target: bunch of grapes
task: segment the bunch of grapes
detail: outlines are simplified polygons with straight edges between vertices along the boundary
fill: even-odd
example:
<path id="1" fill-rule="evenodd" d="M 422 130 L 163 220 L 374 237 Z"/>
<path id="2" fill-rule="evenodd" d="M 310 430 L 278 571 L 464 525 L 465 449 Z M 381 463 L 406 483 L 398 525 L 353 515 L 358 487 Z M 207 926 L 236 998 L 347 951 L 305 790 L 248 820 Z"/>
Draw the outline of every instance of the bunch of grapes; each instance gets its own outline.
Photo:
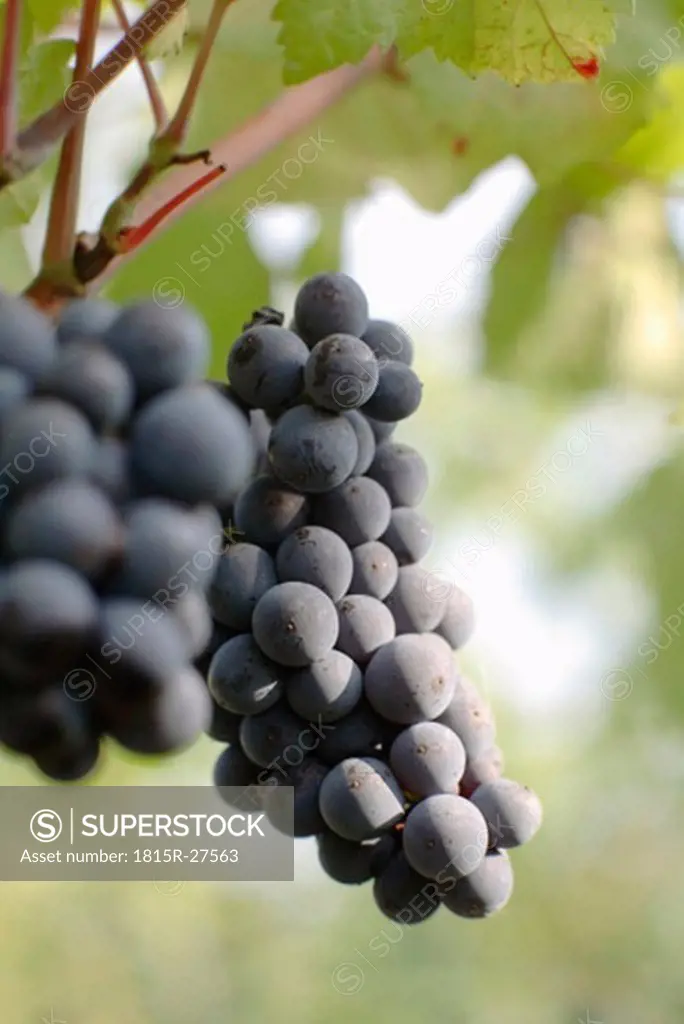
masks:
<path id="1" fill-rule="evenodd" d="M 203 735 L 212 717 L 206 683 L 192 664 L 209 642 L 212 626 L 205 594 L 225 541 L 218 509 L 230 505 L 254 473 L 255 454 L 248 419 L 223 390 L 205 382 L 210 348 L 206 324 L 188 308 L 165 310 L 149 301 L 122 308 L 97 299 L 70 303 L 55 326 L 23 299 L 0 295 L 0 743 L 32 760 L 47 777 L 64 782 L 84 777 L 95 766 L 105 734 L 133 752 L 155 754 L 176 751 Z"/>
<path id="2" fill-rule="evenodd" d="M 367 300 L 357 283 L 344 274 L 320 274 L 305 283 L 296 298 L 294 322 L 286 329 L 282 315 L 267 309 L 258 312 L 231 349 L 227 365 L 231 391 L 249 412 L 259 437 L 259 471 L 228 510 L 235 535 L 217 565 L 208 594 L 215 627 L 211 643 L 198 664 L 206 673 L 214 707 L 210 736 L 228 744 L 215 765 L 216 786 L 236 787 L 258 804 L 278 828 L 287 829 L 272 797 L 275 786 L 294 787 L 294 836 L 316 836 L 321 864 L 330 877 L 348 885 L 372 880 L 376 903 L 384 915 L 407 924 L 423 920 L 443 905 L 458 916 L 484 917 L 503 907 L 511 894 L 513 878 L 507 850 L 529 840 L 541 823 L 541 806 L 533 791 L 503 777 L 492 714 L 475 687 L 458 673 L 454 655 L 474 629 L 471 602 L 459 588 L 439 585 L 421 564 L 432 541 L 432 527 L 419 508 L 429 483 L 426 464 L 414 447 L 392 440 L 395 426 L 418 409 L 422 385 L 412 369 L 412 341 L 398 325 L 368 318 Z"/>

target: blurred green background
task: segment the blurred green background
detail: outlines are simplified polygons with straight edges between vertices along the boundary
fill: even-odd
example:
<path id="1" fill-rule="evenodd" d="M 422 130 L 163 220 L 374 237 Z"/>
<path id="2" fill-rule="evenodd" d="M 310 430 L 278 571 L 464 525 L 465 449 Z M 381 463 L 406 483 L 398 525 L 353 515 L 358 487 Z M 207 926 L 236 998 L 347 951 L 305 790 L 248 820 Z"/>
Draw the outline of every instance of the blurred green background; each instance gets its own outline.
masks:
<path id="1" fill-rule="evenodd" d="M 453 1024 L 674 1024 L 684 1020 L 684 872 L 684 611 L 684 515 L 682 291 L 684 128 L 684 3 L 651 0 L 618 21 L 618 42 L 605 56 L 599 81 L 515 88 L 488 74 L 474 80 L 424 54 L 409 61 L 406 82 L 381 76 L 367 83 L 190 212 L 118 273 L 106 290 L 120 301 L 153 294 L 162 302 L 191 301 L 208 318 L 214 334 L 214 377 L 222 374 L 228 347 L 253 309 L 269 300 L 289 310 L 297 284 L 313 271 L 340 267 L 360 278 L 375 314 L 400 319 L 414 336 L 426 396 L 420 411 L 398 434 L 425 453 L 433 472 L 426 506 L 438 533 L 430 565 L 474 594 L 480 627 L 460 662 L 493 702 L 508 775 L 535 787 L 544 801 L 546 824 L 530 846 L 513 853 L 517 887 L 508 909 L 488 922 L 464 922 L 444 912 L 413 930 L 395 927 L 375 910 L 370 891 L 334 885 L 318 869 L 313 843 L 299 841 L 295 884 L 210 885 L 190 882 L 171 894 L 147 884 L 3 884 L 0 901 L 0 1005 L 7 1024 L 178 1024 L 444 1021 Z M 282 57 L 266 1 L 256 0 L 232 8 L 210 67 L 190 142 L 202 147 L 231 131 L 281 90 Z M 151 121 L 133 68 L 91 113 L 81 227 L 91 230 L 142 154 Z M 141 762 L 111 747 L 92 784 L 207 784 L 220 746 L 207 739 L 183 756 L 158 763 Z M 41 177 L 28 218 L 1 207 L 0 280 L 6 288 L 21 288 L 34 270 L 46 210 Z M 193 52 L 193 44 L 158 68 L 165 95 L 178 97 Z M 2 757 L 3 784 L 37 784 L 38 778 L 14 759 Z M 311 136 L 322 141 L 313 162 L 304 163 L 300 148 Z M 191 2 L 192 25 L 201 26 L 208 4 Z M 256 195 L 263 210 L 244 221 Z"/>

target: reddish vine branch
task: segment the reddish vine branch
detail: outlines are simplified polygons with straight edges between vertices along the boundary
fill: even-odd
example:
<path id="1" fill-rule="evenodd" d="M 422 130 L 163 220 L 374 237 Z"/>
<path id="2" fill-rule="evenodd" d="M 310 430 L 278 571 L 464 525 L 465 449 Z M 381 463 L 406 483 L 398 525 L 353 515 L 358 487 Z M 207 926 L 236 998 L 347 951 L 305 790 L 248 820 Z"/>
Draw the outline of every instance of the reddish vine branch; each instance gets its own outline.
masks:
<path id="1" fill-rule="evenodd" d="M 188 0 L 155 0 L 105 57 L 78 82 L 74 82 L 62 99 L 19 134 L 16 148 L 14 178 L 24 175 L 44 161 L 52 149 L 79 120 L 84 117 L 97 96 L 121 74 L 124 69 L 143 52 L 146 46 L 160 34 L 172 18 L 182 10 Z M 5 175 L 0 181 L 0 188 L 13 179 Z"/>
<path id="2" fill-rule="evenodd" d="M 63 141 L 58 168 L 53 188 L 42 262 L 49 266 L 63 263 L 71 259 L 75 244 L 77 216 L 80 193 L 86 120 L 83 116 L 69 132 Z M 81 82 L 91 65 L 95 49 L 100 16 L 101 0 L 84 0 L 76 52 L 76 59 L 72 82 Z"/>
<path id="3" fill-rule="evenodd" d="M 168 120 L 165 104 L 160 90 L 149 63 L 143 52 L 139 52 L 137 59 L 140 70 L 150 103 L 157 133 L 161 131 L 166 127 Z M 120 25 L 125 34 L 131 31 L 131 26 L 123 4 L 123 0 L 112 0 L 112 5 Z"/>
<path id="4" fill-rule="evenodd" d="M 274 101 L 224 139 L 216 143 L 211 150 L 213 159 L 225 167 L 226 172 L 207 183 L 205 187 L 193 193 L 194 175 L 188 167 L 177 167 L 163 181 L 152 187 L 136 208 L 141 227 L 155 218 L 159 209 L 164 208 L 167 215 L 142 237 L 136 251 L 167 227 L 182 213 L 223 183 L 235 177 L 288 138 L 305 128 L 369 75 L 383 68 L 385 58 L 378 47 L 374 47 L 360 64 L 343 66 L 286 90 Z M 98 288 L 111 276 L 127 257 L 126 253 L 113 255 L 106 268 L 102 267 L 95 283 Z M 173 200 L 180 195 L 185 195 L 184 201 L 174 208 Z"/>
<path id="5" fill-rule="evenodd" d="M 18 72 L 22 9 L 24 0 L 7 0 L 2 48 L 0 55 L 0 159 L 4 165 L 11 161 L 15 150 L 18 112 Z"/>

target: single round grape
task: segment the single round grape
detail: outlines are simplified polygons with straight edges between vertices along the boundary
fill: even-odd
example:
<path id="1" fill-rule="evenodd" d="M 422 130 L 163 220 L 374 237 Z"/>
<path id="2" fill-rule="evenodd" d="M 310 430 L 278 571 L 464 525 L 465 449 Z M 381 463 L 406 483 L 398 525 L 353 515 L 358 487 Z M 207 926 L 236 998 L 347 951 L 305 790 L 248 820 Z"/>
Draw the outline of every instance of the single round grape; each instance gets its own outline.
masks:
<path id="1" fill-rule="evenodd" d="M 450 794 L 438 794 L 427 797 L 414 806 L 408 815 L 403 832 L 403 850 L 410 865 L 426 878 L 437 879 L 441 877 L 458 878 L 468 875 L 480 865 L 487 851 L 487 825 L 483 816 L 475 805 L 462 797 Z"/>
<path id="2" fill-rule="evenodd" d="M 369 541 L 352 549 L 353 567 L 353 575 L 349 590 L 355 594 L 366 594 L 383 601 L 393 589 L 397 582 L 399 569 L 396 557 L 388 547 L 379 541 Z"/>
<path id="3" fill-rule="evenodd" d="M 192 505 L 205 502 L 221 507 L 232 502 L 249 480 L 254 464 L 254 452 L 248 424 L 235 406 L 221 398 L 210 385 L 198 384 L 168 391 L 151 400 L 136 417 L 132 427 L 130 456 L 134 482 L 143 493 L 153 493 Z"/>
<path id="4" fill-rule="evenodd" d="M 384 423 L 366 414 L 365 409 L 362 414 L 373 432 L 374 437 L 377 447 L 385 442 L 390 440 L 398 425 L 397 423 Z"/>
<path id="5" fill-rule="evenodd" d="M 40 392 L 60 399 L 79 409 L 87 418 L 95 430 L 102 433 L 111 432 L 119 428 L 127 421 L 133 405 L 134 395 L 133 381 L 125 365 L 103 346 L 93 341 L 83 340 L 70 342 L 60 347 L 54 364 L 41 381 Z"/>
<path id="6" fill-rule="evenodd" d="M 351 581 L 353 568 L 352 555 L 346 543 L 334 531 L 318 526 L 305 526 L 295 531 L 286 538 L 278 548 L 275 564 L 280 582 L 297 581 L 308 583 L 319 588 L 336 603 L 347 593 Z"/>
<path id="7" fill-rule="evenodd" d="M 360 842 L 352 842 L 342 838 L 332 831 L 326 828 L 317 838 L 318 855 L 321 866 L 328 876 L 341 884 L 356 885 L 362 884 L 377 876 L 385 867 L 397 850 L 397 840 L 393 833 L 385 833 L 376 839 Z"/>
<path id="8" fill-rule="evenodd" d="M 54 330 L 49 320 L 28 301 L 22 298 L 0 292 L 0 366 L 18 370 L 35 383 L 48 371 L 56 355 L 56 344 Z"/>
<path id="9" fill-rule="evenodd" d="M 34 398 L 10 411 L 5 419 L 0 444 L 0 463 L 3 467 L 0 488 L 0 500 L 9 494 L 15 496 L 59 478 L 86 478 L 91 468 L 95 446 L 95 437 L 86 419 L 78 410 L 56 399 Z"/>
<path id="10" fill-rule="evenodd" d="M 485 818 L 489 831 L 489 846 L 499 848 L 513 848 L 528 842 L 536 833 L 542 824 L 542 806 L 538 796 L 529 788 L 509 779 L 500 778 L 492 782 L 484 784 L 476 789 L 471 798 L 473 805 L 477 807 Z"/>
<path id="11" fill-rule="evenodd" d="M 315 522 L 339 534 L 351 548 L 367 542 L 379 539 L 389 525 L 391 513 L 391 505 L 387 493 L 376 481 L 364 476 L 350 478 L 330 492 L 317 496 L 313 504 L 312 515 Z"/>
<path id="12" fill-rule="evenodd" d="M 414 354 L 413 344 L 408 334 L 399 325 L 385 320 L 370 319 L 362 338 L 374 353 L 382 366 L 386 360 L 396 360 L 408 366 L 412 365 Z"/>
<path id="13" fill-rule="evenodd" d="M 229 793 L 225 790 L 234 789 L 242 790 L 255 786 L 257 781 L 258 768 L 245 754 L 237 743 L 232 743 L 221 752 L 214 765 L 213 778 L 214 785 L 219 789 L 220 796 L 230 807 L 238 807 L 241 794 Z"/>
<path id="14" fill-rule="evenodd" d="M 432 544 L 434 532 L 432 525 L 427 518 L 415 508 L 403 507 L 397 507 L 392 510 L 389 525 L 381 539 L 394 553 L 400 566 L 405 566 L 420 562 L 428 552 Z"/>
<path id="15" fill-rule="evenodd" d="M 228 357 L 227 372 L 232 386 L 242 400 L 250 406 L 265 409 L 276 409 L 296 401 L 303 389 L 304 381 L 304 367 L 309 357 L 309 350 L 300 337 L 283 327 L 272 324 L 259 324 L 249 328 L 235 340 Z"/>
<path id="16" fill-rule="evenodd" d="M 113 738 L 126 749 L 143 754 L 159 754 L 176 753 L 191 746 L 208 727 L 211 720 L 211 699 L 201 677 L 192 668 L 186 667 L 169 677 L 158 693 L 144 701 L 130 703 L 128 716 L 112 725 L 111 732 Z"/>
<path id="17" fill-rule="evenodd" d="M 76 299 L 67 303 L 61 311 L 57 323 L 57 340 L 60 345 L 83 339 L 98 339 L 103 336 L 119 314 L 119 307 L 114 303 L 101 298 Z"/>
<path id="18" fill-rule="evenodd" d="M 305 755 L 311 752 L 313 731 L 308 725 L 292 713 L 281 701 L 260 714 L 244 716 L 240 728 L 240 742 L 243 750 L 250 760 L 263 768 L 272 767 L 276 761 L 283 766 L 289 767 L 300 763 Z"/>
<path id="19" fill-rule="evenodd" d="M 387 725 L 373 710 L 365 699 L 361 698 L 349 714 L 333 723 L 333 727 L 322 737 L 317 748 L 317 755 L 325 764 L 334 765 L 350 757 L 380 757 L 380 748 L 387 739 Z"/>
<path id="20" fill-rule="evenodd" d="M 476 757 L 491 748 L 495 739 L 495 727 L 491 710 L 474 685 L 468 680 L 462 677 L 457 680 L 450 703 L 439 717 L 440 723 L 445 725 L 457 735 L 463 744 L 469 759 Z"/>
<path id="21" fill-rule="evenodd" d="M 335 646 L 339 629 L 338 616 L 334 605 L 328 596 L 316 587 L 300 582 L 286 582 L 273 587 L 260 599 L 255 608 L 252 623 L 254 638 L 264 654 L 278 664 L 294 667 L 302 667 L 325 656 Z"/>
<path id="22" fill-rule="evenodd" d="M 360 701 L 363 691 L 363 679 L 361 671 L 354 661 L 341 651 L 333 649 L 321 659 L 304 668 L 294 671 L 287 680 L 286 695 L 290 707 L 302 718 L 310 721 L 335 722 L 347 716 Z"/>
<path id="23" fill-rule="evenodd" d="M 236 715 L 222 707 L 212 699 L 212 719 L 207 731 L 208 736 L 215 741 L 228 744 L 238 744 L 240 724 L 243 716 Z"/>
<path id="24" fill-rule="evenodd" d="M 0 742 L 15 752 L 35 757 L 41 752 L 68 747 L 82 747 L 92 732 L 92 727 L 81 703 L 70 698 L 62 687 L 51 686 L 38 691 L 18 690 L 10 694 L 4 694 L 0 706 Z"/>
<path id="25" fill-rule="evenodd" d="M 428 881 L 411 867 L 401 850 L 389 862 L 378 875 L 374 883 L 373 892 L 375 903 L 384 916 L 402 925 L 414 925 L 422 922 L 434 914 L 441 906 L 442 897 L 437 885 Z"/>
<path id="26" fill-rule="evenodd" d="M 204 594 L 196 590 L 190 590 L 175 601 L 171 607 L 171 612 L 183 640 L 187 654 L 190 660 L 201 656 L 211 639 L 213 626 L 212 619 Z"/>
<path id="27" fill-rule="evenodd" d="M 107 437 L 98 438 L 92 450 L 92 461 L 88 473 L 88 480 L 101 490 L 114 502 L 122 505 L 132 497 L 132 485 L 129 470 L 128 450 L 126 444 L 117 438 Z"/>
<path id="28" fill-rule="evenodd" d="M 309 502 L 307 498 L 269 475 L 261 475 L 252 481 L 240 494 L 236 502 L 234 510 L 236 528 L 245 540 L 264 547 L 272 548 L 280 544 L 293 531 L 306 525 L 309 513 Z"/>
<path id="29" fill-rule="evenodd" d="M 390 722 L 408 725 L 424 720 L 434 720 L 446 710 L 452 697 L 456 683 L 456 675 L 452 653 L 445 641 L 428 634 L 404 634 L 395 638 L 375 652 L 366 669 L 364 680 L 366 696 L 377 713 Z"/>
<path id="30" fill-rule="evenodd" d="M 278 478 L 288 485 L 306 493 L 323 493 L 336 487 L 349 477 L 359 456 L 355 430 L 346 418 L 304 405 L 289 410 L 280 417 L 274 425 L 269 440 L 269 459 L 273 471 Z"/>
<path id="31" fill-rule="evenodd" d="M 96 595 L 83 577 L 67 566 L 43 559 L 23 559 L 11 565 L 0 577 L 0 642 L 6 653 L 17 650 L 30 675 L 32 667 L 40 674 L 60 672 L 82 654 L 96 627 L 98 609 Z"/>
<path id="32" fill-rule="evenodd" d="M 165 308 L 150 299 L 122 308 L 103 336 L 104 342 L 127 367 L 133 380 L 139 401 L 145 401 L 163 391 L 198 382 L 206 375 L 210 351 L 210 336 L 206 325 L 199 315 L 185 304 L 174 308 Z"/>
<path id="33" fill-rule="evenodd" d="M 513 892 L 514 878 L 510 859 L 506 851 L 489 851 L 477 868 L 466 877 L 459 880 L 452 891 L 444 896 L 444 906 L 457 916 L 469 918 L 486 918 L 500 910 L 507 904 Z"/>
<path id="34" fill-rule="evenodd" d="M 193 510 L 189 510 L 164 499 L 148 498 L 130 504 L 125 513 L 126 533 L 125 552 L 116 582 L 117 594 L 157 600 L 162 608 L 171 605 L 190 589 L 206 590 L 211 581 L 219 558 L 218 547 L 220 540 L 210 519 Z"/>
<path id="35" fill-rule="evenodd" d="M 236 714 L 249 715 L 265 711 L 278 701 L 283 691 L 283 670 L 263 655 L 250 634 L 241 634 L 222 645 L 215 653 L 210 663 L 207 681 L 211 695 L 220 706 Z"/>
<path id="36" fill-rule="evenodd" d="M 383 603 L 375 598 L 365 595 L 348 594 L 337 606 L 339 621 L 339 637 L 337 643 L 338 649 L 361 665 L 366 664 L 376 651 L 395 637 L 395 625 L 391 614 Z"/>
<path id="37" fill-rule="evenodd" d="M 310 348 L 323 338 L 336 333 L 344 333 L 361 337 L 368 324 L 368 305 L 366 297 L 359 285 L 348 275 L 338 272 L 329 272 L 315 275 L 305 282 L 300 289 L 295 300 L 294 317 L 297 331 Z"/>
<path id="38" fill-rule="evenodd" d="M 345 839 L 358 842 L 372 838 L 389 829 L 404 817 L 404 798 L 399 786 L 387 765 L 376 758 L 350 758 L 333 767 L 324 778 L 320 792 L 320 811 L 327 826 L 338 835 Z"/>
<path id="39" fill-rule="evenodd" d="M 300 764 L 287 768 L 283 773 L 276 771 L 270 774 L 264 782 L 265 790 L 263 798 L 263 807 L 269 821 L 278 831 L 290 836 L 301 838 L 318 834 L 326 828 L 319 807 L 319 796 L 322 783 L 330 769 L 313 757 L 306 757 Z M 293 787 L 293 814 L 290 813 L 289 801 L 284 801 L 278 790 L 282 787 Z"/>
<path id="40" fill-rule="evenodd" d="M 126 718 L 129 700 L 156 695 L 163 690 L 170 679 L 176 677 L 187 665 L 187 652 L 185 644 L 172 615 L 163 615 L 158 607 L 149 609 L 138 599 L 113 598 L 101 602 L 96 652 L 96 660 L 111 679 L 106 688 L 98 688 L 97 694 L 102 698 L 108 714 L 118 718 Z"/>
<path id="41" fill-rule="evenodd" d="M 351 423 L 356 435 L 359 451 L 356 463 L 353 468 L 351 476 L 356 477 L 364 475 L 370 467 L 375 456 L 376 446 L 375 436 L 368 420 L 362 413 L 355 409 L 351 409 L 342 414 Z"/>
<path id="42" fill-rule="evenodd" d="M 66 479 L 55 481 L 36 491 L 29 492 L 12 510 L 5 525 L 3 552 L 8 559 L 50 559 L 69 566 L 91 580 L 96 580 L 124 550 L 124 526 L 114 506 L 99 489 L 83 481 Z"/>
<path id="43" fill-rule="evenodd" d="M 465 770 L 460 787 L 461 795 L 471 797 L 474 791 L 480 786 L 486 783 L 492 782 L 501 777 L 504 765 L 502 750 L 497 746 L 493 745 L 473 757 L 468 757 Z"/>
<path id="44" fill-rule="evenodd" d="M 369 400 L 377 386 L 379 374 L 378 363 L 370 348 L 356 336 L 345 334 L 332 334 L 317 342 L 311 350 L 304 371 L 304 379 L 306 392 L 315 405 L 333 412 L 340 412 L 359 408 Z"/>
<path id="45" fill-rule="evenodd" d="M 99 737 L 88 736 L 81 747 L 73 746 L 41 752 L 35 756 L 34 761 L 36 766 L 43 775 L 57 782 L 75 782 L 81 780 L 90 775 L 97 765 L 99 759 L 100 749 Z"/>
<path id="46" fill-rule="evenodd" d="M 417 410 L 421 402 L 423 385 L 413 370 L 402 362 L 390 361 L 380 367 L 377 386 L 364 406 L 369 416 L 381 421 L 393 423 L 408 418 Z"/>
<path id="47" fill-rule="evenodd" d="M 474 608 L 472 600 L 465 592 L 455 585 L 451 583 L 443 615 L 435 630 L 441 636 L 456 650 L 463 646 L 470 638 L 474 632 L 475 624 Z"/>
<path id="48" fill-rule="evenodd" d="M 414 633 L 428 633 L 435 629 L 444 613 L 446 599 L 443 586 L 436 586 L 434 576 L 419 565 L 400 566 L 396 585 L 386 599 L 386 604 L 394 616 L 397 634 Z"/>
<path id="49" fill-rule="evenodd" d="M 212 614 L 219 622 L 239 631 L 246 631 L 250 629 L 253 611 L 260 598 L 278 582 L 273 559 L 262 547 L 248 543 L 229 544 L 219 560 L 207 594 Z"/>
<path id="50" fill-rule="evenodd" d="M 32 389 L 32 385 L 28 377 L 18 370 L 8 367 L 0 367 L 0 430 L 4 430 L 4 422 L 12 411 L 26 401 Z"/>
<path id="51" fill-rule="evenodd" d="M 420 454 L 412 447 L 404 443 L 388 441 L 378 445 L 375 457 L 367 475 L 377 481 L 386 491 L 393 507 L 415 507 L 421 502 L 427 490 L 428 482 L 428 472 L 426 463 Z"/>
<path id="52" fill-rule="evenodd" d="M 456 735 L 446 727 L 434 721 L 421 721 L 410 726 L 399 734 L 392 744 L 389 759 L 391 768 L 404 789 L 414 796 L 424 797 L 440 793 L 458 793 L 459 784 L 464 772 L 466 761 L 465 749 Z"/>

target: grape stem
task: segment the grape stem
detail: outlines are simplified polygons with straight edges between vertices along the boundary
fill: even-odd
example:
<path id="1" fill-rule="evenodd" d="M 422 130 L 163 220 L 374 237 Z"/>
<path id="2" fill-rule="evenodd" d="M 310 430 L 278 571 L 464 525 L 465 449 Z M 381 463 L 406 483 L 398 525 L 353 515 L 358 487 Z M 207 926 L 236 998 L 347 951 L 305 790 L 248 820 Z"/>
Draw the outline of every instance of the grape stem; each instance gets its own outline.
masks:
<path id="1" fill-rule="evenodd" d="M 0 178 L 0 188 L 26 174 L 44 162 L 53 148 L 79 120 L 83 119 L 97 96 L 120 75 L 166 27 L 170 19 L 180 12 L 188 0 L 156 0 L 152 4 L 95 67 L 88 70 L 79 82 L 72 84 L 62 99 L 19 133 L 11 170 L 3 168 Z"/>
<path id="2" fill-rule="evenodd" d="M 168 117 L 163 97 L 145 54 L 141 51 L 137 56 L 137 60 L 148 96 L 155 124 L 155 129 L 159 134 L 167 127 Z M 121 29 L 126 33 L 130 32 L 131 26 L 123 4 L 122 0 L 112 0 L 112 4 Z"/>
<path id="3" fill-rule="evenodd" d="M 62 145 L 57 173 L 53 187 L 43 254 L 43 266 L 48 267 L 67 264 L 66 271 L 74 249 L 82 172 L 86 117 L 82 117 L 67 134 Z M 101 0 L 84 0 L 77 44 L 75 65 L 72 82 L 76 83 L 82 81 L 93 61 L 100 17 Z"/>
<path id="4" fill-rule="evenodd" d="M 178 107 L 169 125 L 157 140 L 157 145 L 167 145 L 174 154 L 185 141 L 193 108 L 197 98 L 198 91 L 223 19 L 228 8 L 235 0 L 213 0 L 210 16 L 191 70 L 190 75 Z"/>
<path id="5" fill-rule="evenodd" d="M 23 0 L 7 0 L 2 48 L 0 55 L 0 159 L 4 173 L 11 173 L 10 169 L 15 153 L 17 131 L 18 83 L 18 71 Z"/>
<path id="6" fill-rule="evenodd" d="M 169 210 L 162 222 L 144 238 L 144 245 L 173 223 L 178 216 L 223 183 L 231 180 L 285 140 L 307 126 L 370 74 L 382 69 L 385 58 L 379 48 L 374 47 L 359 65 L 345 65 L 286 90 L 273 102 L 213 146 L 211 150 L 213 159 L 228 169 L 225 173 L 206 183 L 206 187 L 188 196 L 182 204 Z M 166 179 L 150 189 L 137 208 L 136 213 L 143 223 L 149 220 L 159 208 L 164 207 L 175 197 L 192 187 L 195 177 L 189 168 L 180 167 L 167 175 Z M 118 269 L 126 257 L 123 252 L 113 256 L 108 266 L 100 268 L 96 284 L 98 289 Z"/>

